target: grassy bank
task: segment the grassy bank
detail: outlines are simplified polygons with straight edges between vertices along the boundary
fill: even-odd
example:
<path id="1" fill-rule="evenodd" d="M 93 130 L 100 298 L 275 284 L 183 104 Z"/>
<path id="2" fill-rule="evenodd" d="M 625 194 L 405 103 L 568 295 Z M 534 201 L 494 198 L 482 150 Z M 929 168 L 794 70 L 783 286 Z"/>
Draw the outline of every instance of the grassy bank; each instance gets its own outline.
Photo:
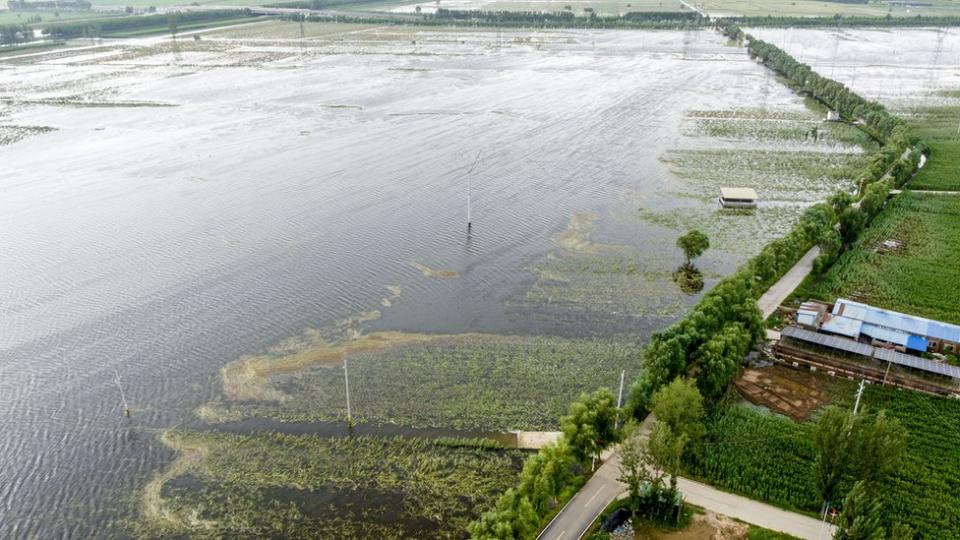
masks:
<path id="1" fill-rule="evenodd" d="M 330 438 L 270 434 L 245 435 L 180 431 L 167 433 L 163 440 L 180 454 L 172 468 L 156 477 L 144 500 L 145 523 L 138 532 L 145 537 L 240 537 L 439 538 L 463 536 L 467 524 L 502 491 L 515 482 L 524 454 L 520 451 L 489 448 L 470 439 L 433 441 L 424 439 Z"/>

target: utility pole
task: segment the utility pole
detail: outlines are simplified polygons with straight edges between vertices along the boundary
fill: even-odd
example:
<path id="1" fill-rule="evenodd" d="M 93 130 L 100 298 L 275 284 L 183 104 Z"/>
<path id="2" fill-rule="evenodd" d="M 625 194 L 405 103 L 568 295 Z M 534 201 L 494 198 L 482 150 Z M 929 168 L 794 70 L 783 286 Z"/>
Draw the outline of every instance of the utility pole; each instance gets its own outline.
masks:
<path id="1" fill-rule="evenodd" d="M 622 406 L 623 391 L 624 385 L 625 374 L 625 370 L 622 370 L 621 372 L 619 392 L 617 402 L 617 418 L 615 424 L 615 428 L 619 429 L 620 421 L 622 415 L 620 410 Z"/>
<path id="2" fill-rule="evenodd" d="M 620 380 L 620 384 L 617 404 L 617 408 L 622 408 L 622 401 L 624 385 L 625 375 L 625 370 L 622 370 Z"/>
<path id="3" fill-rule="evenodd" d="M 469 236 L 472 228 L 472 206 L 471 202 L 472 182 L 472 174 L 479 161 L 482 152 L 478 150 L 475 160 L 468 171 L 467 175 L 468 179 L 467 208 L 467 230 Z"/>
<path id="4" fill-rule="evenodd" d="M 348 363 L 347 358 L 344 358 L 344 374 L 345 378 L 346 398 L 347 413 L 348 425 L 351 426 L 353 425 L 351 412 L 350 399 L 350 392 L 348 372 Z"/>
<path id="5" fill-rule="evenodd" d="M 126 417 L 130 417 L 130 411 L 121 382 L 121 379 L 118 372 L 115 369 L 115 381 L 120 393 L 124 409 L 124 414 Z"/>
<path id="6" fill-rule="evenodd" d="M 856 396 L 855 405 L 853 411 L 853 415 L 857 414 L 857 413 L 865 385 L 865 379 L 862 379 L 859 386 Z"/>

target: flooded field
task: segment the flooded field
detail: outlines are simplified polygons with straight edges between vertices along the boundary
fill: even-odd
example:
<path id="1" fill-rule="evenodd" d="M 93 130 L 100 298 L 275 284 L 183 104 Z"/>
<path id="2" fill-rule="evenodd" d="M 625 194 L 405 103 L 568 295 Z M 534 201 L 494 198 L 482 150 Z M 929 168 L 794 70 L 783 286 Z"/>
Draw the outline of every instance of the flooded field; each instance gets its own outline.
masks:
<path id="1" fill-rule="evenodd" d="M 917 107 L 960 104 L 960 61 L 960 30 L 953 28 L 838 29 L 828 30 L 766 29 L 746 30 L 757 37 L 780 47 L 821 74 L 845 84 L 865 97 L 879 101 L 897 113 L 907 116 Z"/>
<path id="2" fill-rule="evenodd" d="M 387 332 L 405 343 L 394 351 L 358 351 L 358 377 L 389 377 L 392 365 L 405 377 L 369 381 L 378 398 L 358 390 L 359 418 L 411 426 L 499 430 L 517 427 L 549 427 L 550 417 L 525 414 L 528 388 L 548 378 L 543 366 L 520 356 L 558 357 L 550 413 L 581 391 L 615 384 L 621 369 L 641 370 L 637 353 L 647 334 L 672 322 L 699 297 L 681 292 L 670 276 L 682 259 L 673 242 L 692 225 L 710 234 L 713 246 L 698 262 L 709 286 L 790 226 L 803 207 L 850 183 L 845 172 L 871 144 L 831 126 L 810 135 L 822 114 L 713 32 L 562 31 L 548 32 L 455 31 L 307 24 L 266 23 L 206 33 L 200 39 L 115 41 L 4 59 L 0 63 L 0 243 L 3 247 L 0 295 L 0 537 L 130 536 L 144 511 L 144 489 L 180 455 L 159 436 L 172 427 L 196 428 L 200 414 L 319 421 L 338 418 L 339 380 L 322 366 L 342 361 L 332 349 Z M 717 187 L 724 183 L 756 187 L 765 201 L 753 214 L 719 214 L 715 202 Z M 244 371 L 244 408 L 231 403 L 230 365 L 266 357 L 267 371 Z M 501 401 L 500 418 L 461 409 L 448 385 L 458 384 L 484 408 Z M 479 384 L 486 369 L 530 374 L 513 386 Z M 472 185 L 473 228 L 466 231 L 467 182 Z M 125 419 L 115 377 L 120 376 L 132 413 Z M 305 398 L 305 380 L 330 392 Z M 434 404 L 422 409 L 403 402 L 409 394 Z M 592 378 L 570 359 L 588 355 Z M 461 361 L 477 371 L 474 379 L 453 368 Z M 156 496 L 196 485 L 188 478 Z M 491 462 L 501 473 L 513 466 L 498 457 Z M 266 481 L 245 493 L 263 497 Z M 779 126 L 759 134 L 745 125 Z M 284 405 L 264 411 L 260 398 Z M 406 523 L 431 527 L 414 514 Z"/>

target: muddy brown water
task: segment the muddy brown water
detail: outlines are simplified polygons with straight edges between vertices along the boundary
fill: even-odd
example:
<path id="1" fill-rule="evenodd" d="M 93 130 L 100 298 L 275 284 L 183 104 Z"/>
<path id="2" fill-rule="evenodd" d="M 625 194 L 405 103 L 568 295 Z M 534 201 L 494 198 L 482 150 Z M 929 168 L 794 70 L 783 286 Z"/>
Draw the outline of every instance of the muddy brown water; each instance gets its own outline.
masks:
<path id="1" fill-rule="evenodd" d="M 608 216 L 634 212 L 637 192 L 648 208 L 675 206 L 677 182 L 657 157 L 679 143 L 683 110 L 734 107 L 759 100 L 772 107 L 800 107 L 801 99 L 769 81 L 764 70 L 712 32 L 572 31 L 544 44 L 494 49 L 492 32 L 413 55 L 398 45 L 363 54 L 328 54 L 297 62 L 295 50 L 263 64 L 236 66 L 229 51 L 203 56 L 161 54 L 115 61 L 91 51 L 0 61 L 0 94 L 15 100 L 84 96 L 108 101 L 165 103 L 165 108 L 3 104 L 2 123 L 56 128 L 0 148 L 0 528 L 2 538 L 125 537 L 127 520 L 136 519 L 141 487 L 174 457 L 156 438 L 165 429 L 193 421 L 193 408 L 217 396 L 221 366 L 246 354 L 256 354 L 289 337 L 374 309 L 383 311 L 371 328 L 450 333 L 477 332 L 584 335 L 646 334 L 671 322 L 698 298 L 675 291 L 678 309 L 655 316 L 608 314 L 567 306 L 526 304 L 523 294 L 534 281 L 532 265 L 556 249 L 551 239 L 579 211 L 599 215 L 594 241 L 631 246 L 643 264 L 662 273 L 664 288 L 681 257 L 672 246 L 677 232 L 637 220 L 611 220 Z M 714 251 L 700 262 L 709 276 L 733 271 L 743 256 Z M 466 172 L 479 149 L 482 155 L 473 180 L 473 230 L 465 234 Z M 410 263 L 458 272 L 452 280 L 427 278 Z M 133 415 L 124 418 L 114 373 L 120 374 Z M 400 286 L 401 295 L 382 308 L 387 286 Z"/>

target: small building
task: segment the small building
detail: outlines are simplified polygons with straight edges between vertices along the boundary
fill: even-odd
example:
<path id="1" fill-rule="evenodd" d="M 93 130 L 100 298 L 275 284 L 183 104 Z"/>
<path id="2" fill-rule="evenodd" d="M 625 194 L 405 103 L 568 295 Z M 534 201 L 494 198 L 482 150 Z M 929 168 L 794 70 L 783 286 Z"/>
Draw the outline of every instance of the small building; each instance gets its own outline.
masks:
<path id="1" fill-rule="evenodd" d="M 931 352 L 955 354 L 960 352 L 960 326 L 883 309 L 845 299 L 838 299 L 829 315 L 824 315 L 820 327 L 823 331 L 858 339 L 865 337 L 869 339 L 873 345 L 903 351 L 912 351 L 916 353 Z"/>
<path id="2" fill-rule="evenodd" d="M 751 188 L 744 188 L 720 187 L 721 194 L 719 200 L 721 207 L 726 208 L 756 208 L 758 197 L 756 191 Z"/>
<path id="3" fill-rule="evenodd" d="M 828 110 L 826 118 L 826 121 L 831 122 L 837 122 L 841 121 L 841 117 L 839 112 L 835 110 Z"/>

